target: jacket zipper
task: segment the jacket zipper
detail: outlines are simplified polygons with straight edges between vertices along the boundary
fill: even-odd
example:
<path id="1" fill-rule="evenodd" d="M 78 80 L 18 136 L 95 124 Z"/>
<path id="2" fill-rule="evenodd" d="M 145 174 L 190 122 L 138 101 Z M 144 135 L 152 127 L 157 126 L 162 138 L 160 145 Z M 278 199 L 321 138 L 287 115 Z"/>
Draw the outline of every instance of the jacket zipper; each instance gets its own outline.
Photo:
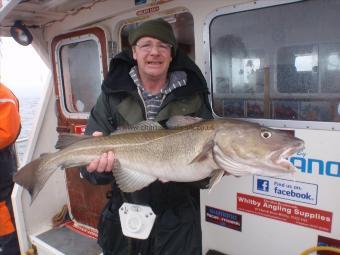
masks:
<path id="1" fill-rule="evenodd" d="M 146 119 L 147 121 L 147 111 L 145 102 L 141 93 L 140 89 L 137 87 L 138 94 L 143 104 L 144 108 L 145 121 Z"/>

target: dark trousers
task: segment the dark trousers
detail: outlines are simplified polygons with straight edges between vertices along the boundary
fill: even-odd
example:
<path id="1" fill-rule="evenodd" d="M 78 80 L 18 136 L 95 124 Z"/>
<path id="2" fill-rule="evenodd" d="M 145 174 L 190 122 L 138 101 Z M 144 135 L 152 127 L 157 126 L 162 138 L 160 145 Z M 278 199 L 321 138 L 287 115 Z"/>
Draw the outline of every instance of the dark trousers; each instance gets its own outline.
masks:
<path id="1" fill-rule="evenodd" d="M 0 151 L 0 255 L 20 255 L 20 252 L 17 235 L 15 228 L 15 224 L 14 219 L 11 201 L 11 195 L 14 184 L 12 178 L 13 180 L 13 175 L 16 171 L 17 167 L 17 163 L 15 150 L 14 146 L 10 146 Z"/>

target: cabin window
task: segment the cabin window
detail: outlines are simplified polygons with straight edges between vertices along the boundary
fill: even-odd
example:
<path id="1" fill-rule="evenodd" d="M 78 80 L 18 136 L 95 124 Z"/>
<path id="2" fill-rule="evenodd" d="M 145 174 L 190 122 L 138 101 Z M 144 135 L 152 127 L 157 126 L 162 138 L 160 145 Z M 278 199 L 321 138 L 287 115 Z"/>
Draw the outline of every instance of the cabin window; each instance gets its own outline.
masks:
<path id="1" fill-rule="evenodd" d="M 63 128 L 70 124 L 75 125 L 84 124 L 92 108 L 95 104 L 101 90 L 101 85 L 108 68 L 106 31 L 99 27 L 94 27 L 76 31 L 57 36 L 52 40 L 51 47 L 54 76 L 55 86 L 55 90 L 57 97 L 57 108 L 60 118 L 59 117 L 60 124 Z"/>
<path id="2" fill-rule="evenodd" d="M 66 110 L 71 113 L 82 112 L 89 112 L 94 105 L 100 92 L 100 86 L 102 79 L 101 73 L 99 51 L 97 42 L 93 40 L 86 40 L 84 41 L 76 42 L 63 45 L 60 49 L 60 55 L 62 76 L 64 95 Z"/>
<path id="3" fill-rule="evenodd" d="M 260 7 L 255 3 L 249 4 L 238 12 L 233 8 L 227 8 L 211 19 L 209 26 L 209 36 L 212 101 L 214 112 L 220 116 L 312 121 L 340 122 L 340 35 L 338 27 L 339 21 L 340 5 L 338 0 L 312 0 L 308 1 L 300 1 L 282 5 Z"/>
<path id="4" fill-rule="evenodd" d="M 182 13 L 174 14 L 170 16 L 163 17 L 164 20 L 168 21 L 171 25 L 174 31 L 177 40 L 178 46 L 181 50 L 188 54 L 193 61 L 195 58 L 195 54 L 194 47 L 195 49 L 194 38 L 194 27 L 193 16 L 188 12 L 184 12 Z M 126 49 L 130 48 L 128 41 L 128 37 L 129 31 L 135 28 L 139 24 L 145 21 L 141 21 L 141 22 L 128 24 L 122 27 L 121 32 L 121 48 Z"/>

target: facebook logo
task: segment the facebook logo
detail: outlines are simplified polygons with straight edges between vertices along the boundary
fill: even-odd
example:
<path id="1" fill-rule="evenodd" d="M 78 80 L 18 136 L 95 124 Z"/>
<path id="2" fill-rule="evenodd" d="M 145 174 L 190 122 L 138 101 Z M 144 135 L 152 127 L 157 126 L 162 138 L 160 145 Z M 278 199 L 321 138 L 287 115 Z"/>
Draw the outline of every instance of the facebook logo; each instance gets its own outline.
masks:
<path id="1" fill-rule="evenodd" d="M 268 192 L 269 190 L 269 181 L 267 180 L 261 179 L 257 179 L 257 190 Z"/>

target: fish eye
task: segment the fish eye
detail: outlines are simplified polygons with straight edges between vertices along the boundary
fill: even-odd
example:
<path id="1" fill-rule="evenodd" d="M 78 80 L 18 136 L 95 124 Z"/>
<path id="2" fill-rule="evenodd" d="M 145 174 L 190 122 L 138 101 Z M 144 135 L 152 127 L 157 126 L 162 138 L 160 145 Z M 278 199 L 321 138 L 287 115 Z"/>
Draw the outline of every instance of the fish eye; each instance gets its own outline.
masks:
<path id="1" fill-rule="evenodd" d="M 266 139 L 270 138 L 272 135 L 272 133 L 270 131 L 266 130 L 262 130 L 261 132 L 261 136 Z"/>

